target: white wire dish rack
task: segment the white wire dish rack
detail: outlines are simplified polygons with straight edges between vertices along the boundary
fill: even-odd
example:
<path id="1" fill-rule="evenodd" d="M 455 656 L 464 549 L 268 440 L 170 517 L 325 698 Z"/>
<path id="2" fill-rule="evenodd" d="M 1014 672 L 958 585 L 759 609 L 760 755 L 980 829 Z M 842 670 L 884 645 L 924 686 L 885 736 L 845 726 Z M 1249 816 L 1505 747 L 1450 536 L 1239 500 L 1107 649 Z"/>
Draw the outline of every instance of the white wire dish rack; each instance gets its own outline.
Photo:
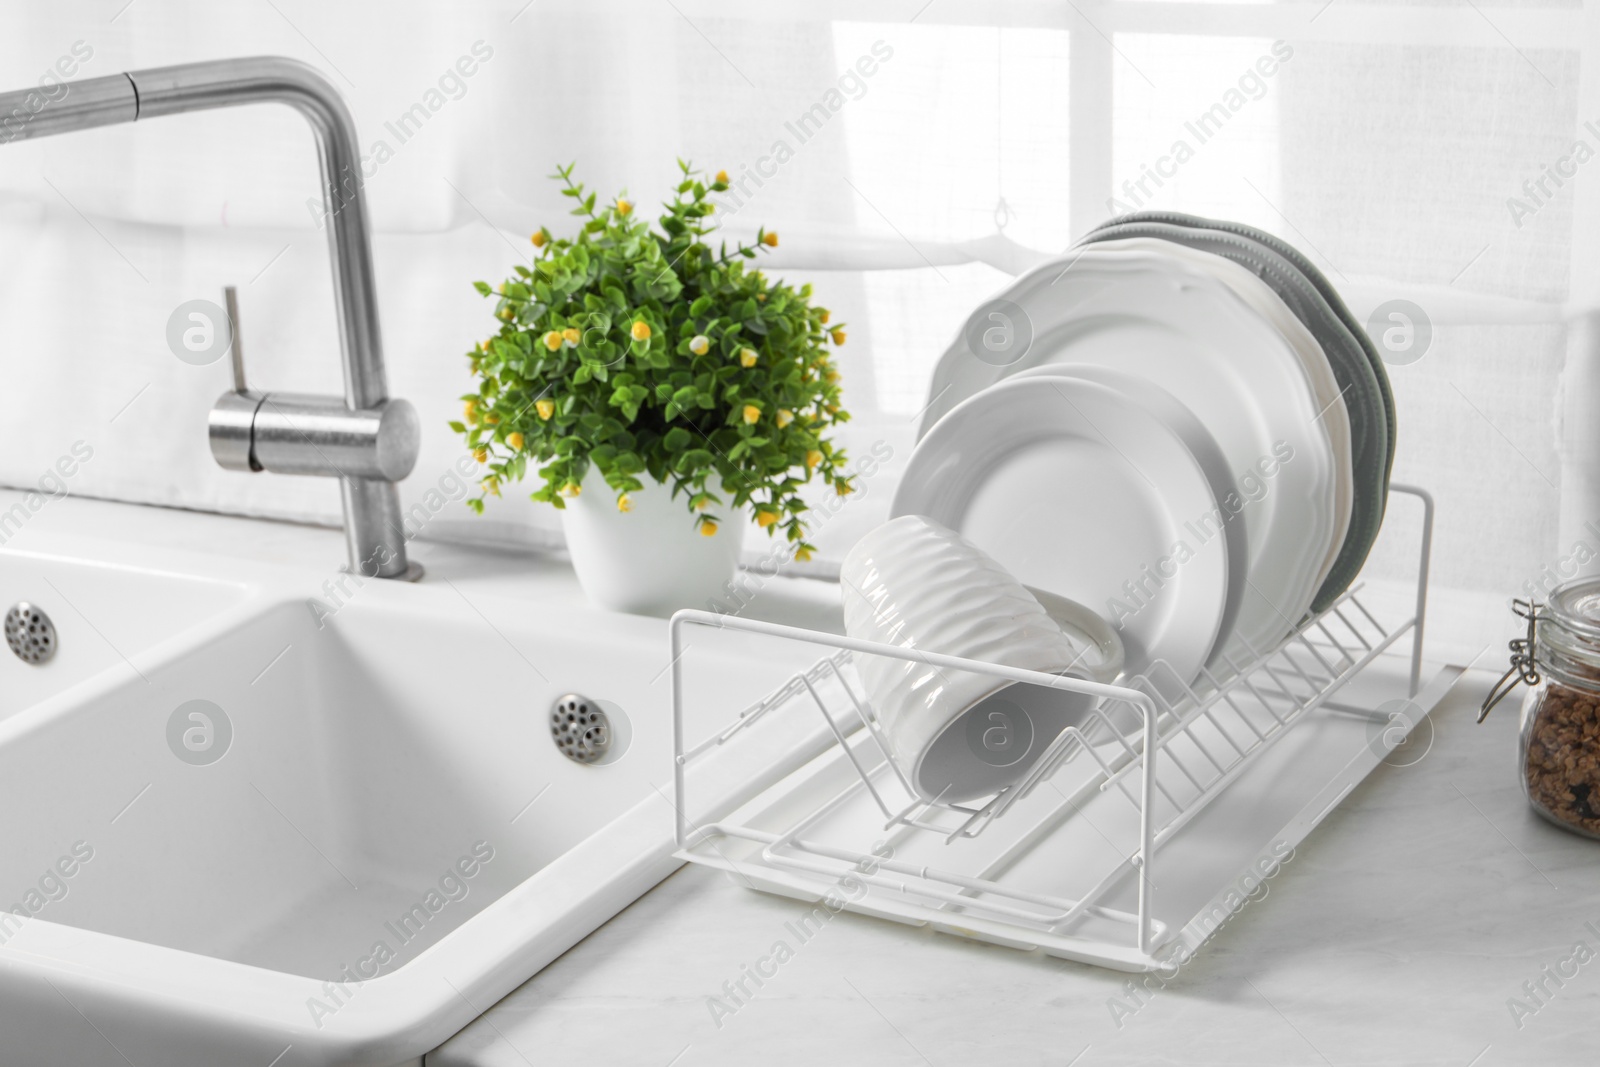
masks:
<path id="1" fill-rule="evenodd" d="M 968 937 L 1131 971 L 1169 966 L 1177 954 L 1192 952 L 1286 861 L 1307 832 L 1407 735 L 1455 677 L 1444 671 L 1422 687 L 1422 642 L 1433 511 L 1431 496 L 1417 486 L 1390 486 L 1423 502 L 1414 615 L 1390 626 L 1379 622 L 1356 586 L 1278 645 L 1186 684 L 1152 686 L 1150 676 L 1112 686 L 706 612 L 682 611 L 671 620 L 676 840 L 681 858 L 719 868 L 756 888 Z M 879 655 L 1099 696 L 1098 720 L 1057 736 L 1023 781 L 982 802 L 954 804 L 919 800 L 888 755 L 888 745 L 850 664 L 861 655 Z M 685 745 L 688 631 L 696 626 L 748 634 L 747 642 L 804 642 L 827 653 L 692 748 Z M 820 755 L 782 760 L 710 810 L 691 808 L 690 779 L 701 761 L 784 719 L 821 716 Z M 1393 646 L 1409 633 L 1409 657 Z"/>

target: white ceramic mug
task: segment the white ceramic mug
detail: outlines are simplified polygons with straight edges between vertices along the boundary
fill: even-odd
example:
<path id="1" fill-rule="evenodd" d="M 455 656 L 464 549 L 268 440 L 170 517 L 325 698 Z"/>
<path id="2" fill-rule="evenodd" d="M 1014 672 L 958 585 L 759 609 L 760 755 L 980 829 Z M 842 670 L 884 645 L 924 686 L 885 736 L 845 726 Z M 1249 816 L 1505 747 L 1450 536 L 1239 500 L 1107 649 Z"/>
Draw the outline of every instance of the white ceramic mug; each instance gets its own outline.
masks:
<path id="1" fill-rule="evenodd" d="M 850 637 L 1031 670 L 1110 682 L 1120 673 L 1124 650 L 1114 630 L 1094 611 L 1068 599 L 1028 589 L 977 546 L 923 515 L 906 515 L 881 525 L 860 540 L 843 563 L 840 577 L 846 630 Z M 1007 681 L 993 676 L 934 667 L 926 662 L 861 654 L 854 661 L 898 768 L 922 798 L 954 803 L 987 796 L 1020 779 L 1063 730 L 1086 722 L 1097 698 L 1067 690 Z"/>

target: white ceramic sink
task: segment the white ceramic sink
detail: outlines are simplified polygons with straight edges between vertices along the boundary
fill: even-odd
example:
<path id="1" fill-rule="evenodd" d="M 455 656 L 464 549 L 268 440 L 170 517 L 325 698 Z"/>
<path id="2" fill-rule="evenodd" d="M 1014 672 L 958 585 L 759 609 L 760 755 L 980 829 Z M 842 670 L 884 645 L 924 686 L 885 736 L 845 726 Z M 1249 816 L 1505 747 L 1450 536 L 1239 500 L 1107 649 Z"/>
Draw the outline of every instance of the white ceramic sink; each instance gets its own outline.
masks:
<path id="1" fill-rule="evenodd" d="M 544 604 L 494 595 L 442 573 L 418 585 L 370 581 L 331 616 L 310 606 L 334 568 L 242 567 L 231 577 L 102 571 L 61 560 L 5 561 L 0 577 L 36 564 L 121 653 L 108 660 L 77 627 L 63 635 L 59 687 L 33 679 L 0 726 L 0 803 L 6 835 L 0 854 L 0 906 L 30 915 L 0 919 L 0 1061 L 38 1066 L 412 1064 L 671 871 L 670 724 L 665 623 L 592 611 L 569 598 Z M 632 723 L 632 744 L 618 762 L 586 767 L 563 757 L 551 741 L 548 714 L 554 699 L 572 690 L 612 704 Z M 725 675 L 731 700 L 762 692 L 772 670 L 731 656 L 709 666 Z M 130 604 L 150 605 L 144 620 L 128 618 Z M 51 613 L 71 628 L 72 610 Z"/>

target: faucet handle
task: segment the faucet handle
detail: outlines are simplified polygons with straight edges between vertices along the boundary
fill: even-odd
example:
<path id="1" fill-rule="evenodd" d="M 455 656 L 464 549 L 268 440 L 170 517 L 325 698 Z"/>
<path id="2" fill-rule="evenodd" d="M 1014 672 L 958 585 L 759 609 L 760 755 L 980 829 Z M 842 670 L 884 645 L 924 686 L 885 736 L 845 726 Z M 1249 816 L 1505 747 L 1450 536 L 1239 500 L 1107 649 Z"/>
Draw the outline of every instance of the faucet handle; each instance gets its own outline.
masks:
<path id="1" fill-rule="evenodd" d="M 225 311 L 228 319 L 230 342 L 230 353 L 235 392 L 242 394 L 248 392 L 246 381 L 242 351 L 241 329 L 236 287 L 231 285 L 224 288 Z"/>
<path id="2" fill-rule="evenodd" d="M 341 478 L 396 482 L 410 475 L 420 449 L 421 423 L 413 405 L 402 399 L 388 399 L 364 409 L 351 410 L 344 397 L 278 393 L 254 393 L 247 388 L 243 360 L 237 289 L 226 285 L 223 294 L 228 324 L 234 388 L 218 398 L 208 418 L 208 433 L 213 456 L 224 469 L 337 476 Z"/>
<path id="3" fill-rule="evenodd" d="M 229 285 L 223 291 L 232 366 L 233 388 L 219 397 L 209 417 L 209 435 L 212 453 L 219 465 L 226 469 L 251 472 L 259 472 L 265 469 L 254 450 L 254 428 L 257 412 L 265 398 L 261 395 L 250 393 L 247 387 L 243 361 L 236 287 Z"/>

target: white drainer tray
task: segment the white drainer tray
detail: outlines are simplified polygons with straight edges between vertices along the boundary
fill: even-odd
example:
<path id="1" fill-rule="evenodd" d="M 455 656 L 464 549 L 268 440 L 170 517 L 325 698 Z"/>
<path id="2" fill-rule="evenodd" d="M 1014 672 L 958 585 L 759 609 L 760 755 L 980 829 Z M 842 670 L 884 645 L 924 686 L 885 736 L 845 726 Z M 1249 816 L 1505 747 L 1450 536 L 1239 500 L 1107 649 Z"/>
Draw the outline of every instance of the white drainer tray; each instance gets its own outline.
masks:
<path id="1" fill-rule="evenodd" d="M 1424 503 L 1414 615 L 1390 627 L 1379 622 L 1354 588 L 1271 650 L 1202 679 L 1173 704 L 1144 678 L 1116 687 L 706 612 L 680 611 L 671 622 L 675 804 L 679 857 L 718 868 L 759 889 L 1012 947 L 1133 971 L 1156 969 L 1186 958 L 1283 864 L 1314 826 L 1404 739 L 1454 682 L 1459 670 L 1440 670 L 1421 686 L 1423 625 L 1433 506 L 1424 489 L 1392 485 Z M 1141 724 L 1127 739 L 1109 728 L 1061 734 L 1018 786 L 975 804 L 934 804 L 915 798 L 893 763 L 851 662 L 859 655 L 878 655 L 1097 695 L 1108 718 Z M 690 631 L 695 626 L 737 633 L 756 657 L 763 642 L 804 642 L 826 650 L 816 662 L 734 716 L 727 727 L 691 748 L 683 741 Z M 792 729 L 796 716 L 827 725 L 816 755 L 758 771 L 746 788 L 702 816 L 689 781 L 698 761 L 782 720 Z"/>

